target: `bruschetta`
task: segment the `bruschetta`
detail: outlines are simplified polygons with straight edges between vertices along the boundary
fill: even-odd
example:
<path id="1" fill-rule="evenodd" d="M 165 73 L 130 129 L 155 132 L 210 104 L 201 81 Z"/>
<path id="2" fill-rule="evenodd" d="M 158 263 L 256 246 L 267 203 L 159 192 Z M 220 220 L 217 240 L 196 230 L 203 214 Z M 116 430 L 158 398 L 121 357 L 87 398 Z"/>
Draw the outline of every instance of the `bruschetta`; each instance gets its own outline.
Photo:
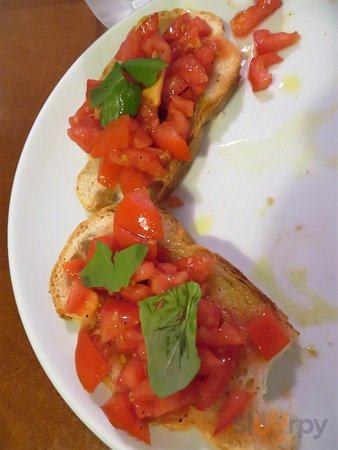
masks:
<path id="1" fill-rule="evenodd" d="M 204 125 L 223 109 L 237 88 L 240 77 L 241 58 L 239 49 L 229 40 L 224 37 L 224 25 L 220 18 L 210 12 L 175 10 L 155 13 L 142 19 L 129 33 L 111 62 L 104 69 L 101 80 L 88 80 L 85 102 L 70 120 L 69 137 L 88 153 L 88 162 L 77 178 L 77 196 L 86 209 L 92 212 L 117 201 L 120 191 L 124 194 L 135 188 L 148 188 L 153 199 L 158 203 L 163 201 L 179 184 L 191 165 L 199 150 L 204 130 Z"/>
<path id="2" fill-rule="evenodd" d="M 270 449 L 275 445 L 273 431 L 268 434 L 254 432 L 246 424 L 246 417 L 261 417 L 267 411 L 263 401 L 266 379 L 271 363 L 297 339 L 298 333 L 289 322 L 286 315 L 236 268 L 224 258 L 197 244 L 173 216 L 153 204 L 146 190 L 137 190 L 127 194 L 118 205 L 110 205 L 95 213 L 77 227 L 66 243 L 51 274 L 50 289 L 56 310 L 62 318 L 76 320 L 81 323 L 75 355 L 76 366 L 79 379 L 86 391 L 93 392 L 101 381 L 113 391 L 110 399 L 101 409 L 112 424 L 146 443 L 151 444 L 149 425 L 157 424 L 176 429 L 196 428 L 211 442 L 221 449 Z M 296 449 L 293 435 L 285 433 L 285 448 Z"/>

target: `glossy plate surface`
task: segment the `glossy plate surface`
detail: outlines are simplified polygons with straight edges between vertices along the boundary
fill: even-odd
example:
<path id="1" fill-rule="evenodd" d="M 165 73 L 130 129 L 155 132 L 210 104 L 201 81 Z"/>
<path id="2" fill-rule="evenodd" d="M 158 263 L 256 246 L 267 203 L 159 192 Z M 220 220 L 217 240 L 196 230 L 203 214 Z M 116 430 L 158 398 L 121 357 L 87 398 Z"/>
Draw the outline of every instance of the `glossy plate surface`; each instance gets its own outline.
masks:
<path id="1" fill-rule="evenodd" d="M 291 393 L 298 420 L 301 449 L 334 449 L 338 441 L 335 429 L 337 421 L 337 276 L 338 262 L 337 239 L 338 158 L 337 151 L 338 96 L 337 92 L 338 72 L 336 55 L 338 3 L 331 0 L 300 2 L 296 0 L 285 0 L 283 7 L 261 26 L 272 31 L 298 31 L 302 38 L 298 45 L 280 53 L 286 61 L 273 67 L 274 82 L 268 91 L 253 95 L 246 79 L 247 64 L 243 64 L 243 76 L 238 90 L 228 106 L 207 129 L 200 154 L 176 195 L 184 200 L 184 207 L 173 212 L 198 241 L 221 254 L 237 266 L 284 310 L 301 333 L 299 348 L 293 348 L 274 365 L 268 381 L 274 397 L 283 397 L 287 391 Z M 57 318 L 48 290 L 50 272 L 69 234 L 86 215 L 75 195 L 76 177 L 87 157 L 67 138 L 68 117 L 83 103 L 86 79 L 97 77 L 117 49 L 121 40 L 140 17 L 156 10 L 166 9 L 168 2 L 159 0 L 151 2 L 109 30 L 82 55 L 57 85 L 38 117 L 27 140 L 15 177 L 9 215 L 9 249 L 11 274 L 17 303 L 28 337 L 41 363 L 54 385 L 74 411 L 107 445 L 117 450 L 149 448 L 111 427 L 99 408 L 107 394 L 102 387 L 93 397 L 83 391 L 76 377 L 73 360 L 77 328 Z M 199 450 L 209 448 L 196 432 L 167 432 L 157 427 L 153 431 L 153 448 L 160 450 L 178 449 Z M 211 10 L 228 22 L 238 10 L 248 6 L 246 1 L 171 1 L 172 7 Z M 251 38 L 237 42 L 245 54 L 250 55 Z"/>

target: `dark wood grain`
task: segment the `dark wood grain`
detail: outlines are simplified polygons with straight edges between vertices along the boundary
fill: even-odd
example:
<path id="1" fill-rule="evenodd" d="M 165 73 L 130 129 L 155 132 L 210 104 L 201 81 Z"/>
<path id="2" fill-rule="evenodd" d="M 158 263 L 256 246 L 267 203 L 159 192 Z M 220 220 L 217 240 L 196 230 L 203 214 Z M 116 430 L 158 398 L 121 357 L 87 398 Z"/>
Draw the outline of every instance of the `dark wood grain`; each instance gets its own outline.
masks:
<path id="1" fill-rule="evenodd" d="M 0 8 L 0 126 L 1 148 L 0 179 L 1 186 L 0 205 L 0 297 L 1 303 L 0 326 L 0 448 L 9 450 L 44 449 L 67 449 L 95 450 L 107 448 L 80 421 L 57 393 L 39 364 L 26 336 L 18 314 L 10 282 L 7 254 L 7 218 L 10 193 L 16 167 L 25 141 L 31 127 L 40 109 L 57 82 L 77 58 L 104 30 L 103 26 L 98 22 L 83 1 L 69 0 L 2 0 Z"/>

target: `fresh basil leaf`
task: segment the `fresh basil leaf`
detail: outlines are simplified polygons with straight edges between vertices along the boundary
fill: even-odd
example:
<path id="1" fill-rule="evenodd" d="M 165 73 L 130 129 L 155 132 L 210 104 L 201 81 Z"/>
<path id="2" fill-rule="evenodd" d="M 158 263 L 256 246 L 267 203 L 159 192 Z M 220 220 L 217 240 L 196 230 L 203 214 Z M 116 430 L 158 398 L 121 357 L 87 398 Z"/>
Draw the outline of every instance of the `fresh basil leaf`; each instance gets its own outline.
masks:
<path id="1" fill-rule="evenodd" d="M 111 70 L 99 87 L 89 90 L 90 106 L 93 107 L 101 107 L 100 114 L 101 125 L 105 127 L 113 120 L 123 114 L 127 114 L 134 117 L 137 114 L 141 100 L 141 89 L 136 83 L 132 83 L 127 80 L 123 74 L 120 63 L 116 62 Z"/>
<path id="2" fill-rule="evenodd" d="M 137 84 L 129 83 L 128 89 L 126 89 L 121 97 L 121 114 L 128 114 L 135 117 L 138 111 L 141 100 L 141 88 Z"/>
<path id="3" fill-rule="evenodd" d="M 90 107 L 95 107 L 99 106 L 104 103 L 106 97 L 111 87 L 125 79 L 120 65 L 117 61 L 107 76 L 99 86 L 95 88 L 89 90 Z"/>
<path id="4" fill-rule="evenodd" d="M 119 282 L 120 288 L 128 286 L 130 281 L 131 276 L 132 276 L 143 261 L 148 251 L 148 247 L 144 245 L 139 244 L 135 244 L 121 251 L 115 253 L 114 260 L 115 271 L 119 274 Z"/>
<path id="5" fill-rule="evenodd" d="M 197 318 L 197 307 L 202 294 L 199 284 L 192 282 L 188 282 L 163 293 L 139 302 L 141 327 L 145 342 L 148 361 L 148 372 L 150 384 L 155 394 L 161 397 L 166 397 L 186 387 L 194 378 L 200 367 L 200 360 L 196 346 Z"/>
<path id="6" fill-rule="evenodd" d="M 157 57 L 152 59 L 148 58 L 140 58 L 132 59 L 125 61 L 121 63 L 122 68 L 131 75 L 139 82 L 148 87 L 152 86 L 157 80 L 158 74 L 167 64 Z"/>
<path id="7" fill-rule="evenodd" d="M 114 256 L 114 261 L 112 261 L 112 252 L 106 244 L 98 240 L 96 245 L 94 254 L 80 274 L 83 284 L 87 287 L 97 287 L 106 289 L 109 293 L 118 292 L 122 287 L 127 287 L 133 274 L 143 261 L 148 250 L 147 246 L 139 244 L 135 244 L 121 251 L 117 251 Z"/>
<path id="8" fill-rule="evenodd" d="M 110 121 L 115 119 L 119 117 L 122 113 L 123 102 L 122 98 L 123 94 L 128 88 L 128 81 L 123 77 L 120 81 L 114 84 L 107 92 L 105 96 L 105 99 L 102 105 L 100 113 L 100 117 L 101 125 L 105 127 L 109 124 Z"/>

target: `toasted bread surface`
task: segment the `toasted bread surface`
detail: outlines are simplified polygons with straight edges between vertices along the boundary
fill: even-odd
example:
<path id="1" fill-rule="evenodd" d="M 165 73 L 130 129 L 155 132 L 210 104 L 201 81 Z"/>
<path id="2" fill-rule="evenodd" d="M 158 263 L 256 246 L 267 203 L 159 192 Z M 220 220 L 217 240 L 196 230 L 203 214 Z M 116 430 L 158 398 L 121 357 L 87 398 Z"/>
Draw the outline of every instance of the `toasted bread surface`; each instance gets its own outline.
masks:
<path id="1" fill-rule="evenodd" d="M 155 179 L 149 189 L 154 200 L 161 203 L 179 184 L 191 166 L 199 150 L 202 141 L 204 125 L 223 109 L 232 96 L 238 86 L 241 60 L 240 52 L 232 42 L 223 38 L 224 50 L 222 54 L 216 58 L 211 69 L 208 86 L 196 103 L 193 116 L 190 123 L 190 130 L 188 138 L 188 142 L 192 157 L 191 161 L 185 161 L 171 160 L 168 166 L 166 175 L 160 179 Z M 77 178 L 77 195 L 81 203 L 88 211 L 93 212 L 112 203 L 114 194 L 97 181 L 97 174 L 99 163 L 90 157 L 88 162 Z M 198 15 L 208 23 L 212 30 L 211 37 L 223 36 L 224 28 L 222 20 L 211 12 L 197 11 L 189 11 L 192 17 Z M 159 11 L 159 27 L 162 32 L 181 14 L 186 11 L 180 9 L 175 9 L 171 11 Z M 113 59 L 105 68 L 102 75 L 103 78 L 108 74 L 114 63 Z"/>
<path id="2" fill-rule="evenodd" d="M 275 449 L 296 449 L 296 442 L 293 435 L 286 433 L 279 447 L 274 440 L 274 435 L 264 436 L 254 433 L 249 429 L 246 421 L 252 420 L 253 415 L 263 414 L 266 410 L 263 399 L 266 388 L 266 379 L 271 363 L 264 360 L 253 351 L 242 352 L 232 383 L 233 387 L 242 388 L 251 392 L 253 396 L 253 401 L 249 410 L 236 427 L 232 428 L 214 436 L 213 429 L 218 408 L 223 398 L 210 408 L 202 412 L 193 407 L 184 411 L 164 416 L 158 422 L 167 427 L 173 429 L 185 429 L 192 426 L 198 428 L 203 435 L 218 448 L 225 449 L 261 449 L 269 450 L 273 444 Z M 250 282 L 241 272 L 225 259 L 196 244 L 191 237 L 176 219 L 164 210 L 160 210 L 164 234 L 162 245 L 170 250 L 174 259 L 194 255 L 214 255 L 216 259 L 216 264 L 212 273 L 207 281 L 210 289 L 210 295 L 216 298 L 225 309 L 230 312 L 233 318 L 239 322 L 249 320 L 262 310 L 265 305 L 269 304 L 282 322 L 291 342 L 296 340 L 298 333 L 288 321 L 287 316 L 263 293 Z M 115 209 L 115 205 L 111 205 L 94 214 L 78 226 L 69 238 L 57 261 L 51 275 L 50 284 L 50 292 L 53 298 L 55 307 L 60 316 L 67 319 L 75 319 L 78 317 L 65 314 L 65 307 L 70 289 L 70 283 L 67 276 L 62 267 L 63 263 L 77 257 L 85 257 L 91 240 L 95 237 L 112 233 Z M 105 381 L 108 387 L 113 391 L 115 386 L 115 381 L 120 369 L 115 366 Z"/>

